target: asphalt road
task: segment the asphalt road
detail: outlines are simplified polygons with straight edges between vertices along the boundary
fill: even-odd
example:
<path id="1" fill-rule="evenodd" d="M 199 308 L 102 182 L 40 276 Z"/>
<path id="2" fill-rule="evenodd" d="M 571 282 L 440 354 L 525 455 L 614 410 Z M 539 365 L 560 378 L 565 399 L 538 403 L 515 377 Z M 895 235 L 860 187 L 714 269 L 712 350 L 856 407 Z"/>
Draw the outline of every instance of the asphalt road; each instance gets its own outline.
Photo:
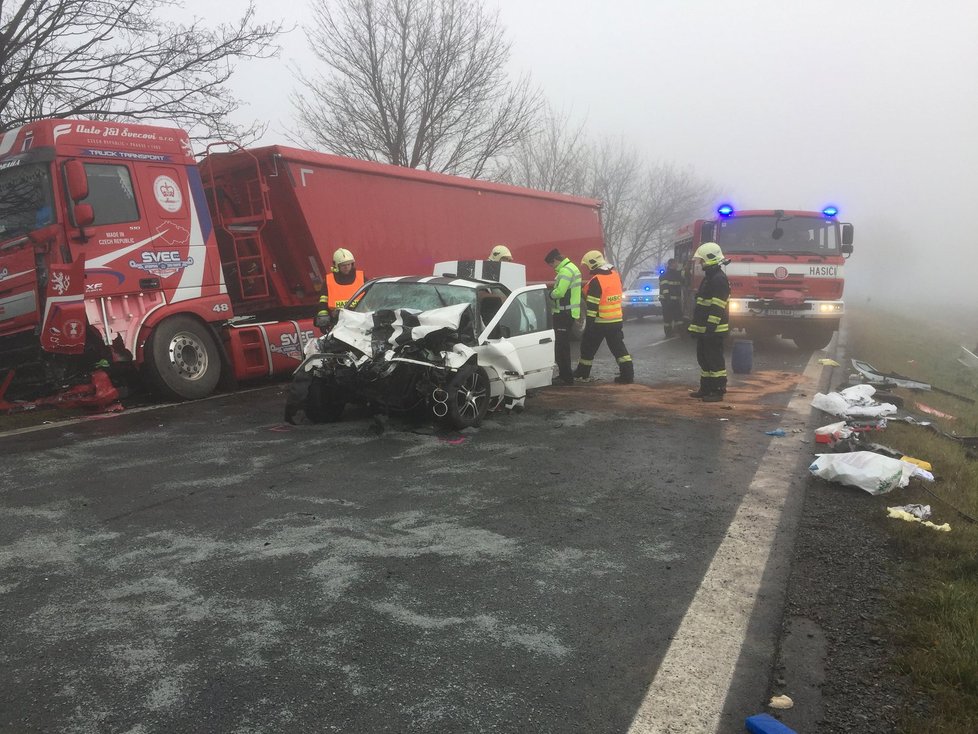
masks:
<path id="1" fill-rule="evenodd" d="M 539 391 L 520 415 L 491 415 L 480 428 L 457 434 L 392 419 L 379 435 L 366 415 L 353 410 L 339 425 L 283 425 L 284 385 L 276 385 L 199 401 L 0 435 L 0 732 L 574 732 L 743 731 L 743 717 L 762 710 L 780 619 L 787 553 L 810 458 L 807 405 L 813 362 L 786 342 L 755 346 L 753 373 L 732 377 L 728 402 L 709 406 L 684 396 L 698 379 L 692 343 L 663 339 L 660 322 L 628 323 L 625 338 L 636 360 L 638 385 L 620 387 L 606 382 Z M 594 369 L 598 378 L 614 376 L 614 362 L 604 349 Z M 782 426 L 789 435 L 773 439 L 764 432 Z"/>

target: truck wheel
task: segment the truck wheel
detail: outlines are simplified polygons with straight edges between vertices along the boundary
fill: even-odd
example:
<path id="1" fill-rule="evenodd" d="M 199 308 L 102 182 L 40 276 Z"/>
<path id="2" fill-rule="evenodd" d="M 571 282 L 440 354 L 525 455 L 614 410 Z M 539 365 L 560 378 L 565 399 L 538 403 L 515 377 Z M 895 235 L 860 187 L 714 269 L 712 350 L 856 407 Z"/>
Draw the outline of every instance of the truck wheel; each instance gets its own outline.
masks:
<path id="1" fill-rule="evenodd" d="M 479 425 L 487 411 L 490 398 L 490 385 L 488 376 L 483 368 L 476 366 L 468 366 L 462 368 L 446 389 L 448 393 L 446 421 L 456 430 Z"/>
<path id="2" fill-rule="evenodd" d="M 796 334 L 792 338 L 797 348 L 804 351 L 812 351 L 825 348 L 831 342 L 834 331 L 826 329 L 814 329 Z"/>
<path id="3" fill-rule="evenodd" d="M 314 423 L 335 422 L 341 420 L 345 407 L 345 402 L 337 397 L 336 390 L 319 379 L 314 379 L 310 385 L 306 401 L 305 412 L 310 421 Z"/>
<path id="4" fill-rule="evenodd" d="M 168 397 L 180 400 L 199 399 L 211 394 L 219 381 L 221 372 L 221 361 L 219 351 L 209 328 L 202 323 L 188 316 L 175 316 L 167 319 L 155 327 L 148 342 L 146 363 L 151 382 L 158 391 Z"/>

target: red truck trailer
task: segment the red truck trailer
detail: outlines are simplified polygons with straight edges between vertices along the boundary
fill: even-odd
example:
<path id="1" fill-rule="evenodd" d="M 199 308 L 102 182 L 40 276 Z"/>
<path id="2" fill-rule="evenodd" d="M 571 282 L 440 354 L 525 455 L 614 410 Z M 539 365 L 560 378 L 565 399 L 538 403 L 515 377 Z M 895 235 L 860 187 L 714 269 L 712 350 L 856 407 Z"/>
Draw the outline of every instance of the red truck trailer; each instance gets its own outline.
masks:
<path id="1" fill-rule="evenodd" d="M 349 248 L 368 277 L 429 274 L 437 261 L 485 258 L 494 244 L 505 243 L 533 281 L 552 280 L 553 273 L 542 258 L 554 246 L 573 258 L 603 245 L 598 201 L 275 146 L 246 149 L 226 144 L 208 151 L 198 165 L 186 132 L 173 128 L 73 120 L 44 120 L 0 135 L 0 402 L 85 383 L 99 364 L 115 376 L 139 372 L 168 398 L 195 399 L 213 392 L 220 379 L 239 380 L 290 372 L 298 365 L 305 342 L 314 335 L 311 319 L 335 248 Z"/>
<path id="2" fill-rule="evenodd" d="M 853 225 L 837 221 L 838 210 L 828 206 L 822 211 L 755 210 L 736 211 L 728 205 L 719 206 L 717 219 L 697 220 L 679 230 L 674 245 L 675 258 L 686 265 L 687 285 L 682 296 L 684 317 L 689 319 L 692 314 L 696 289 L 702 276 L 691 267 L 691 257 L 700 243 L 712 241 L 718 243 L 729 262 L 724 268 L 730 284 L 729 319 L 731 329 L 739 329 L 756 338 L 780 336 L 792 339 L 800 349 L 819 349 L 828 345 L 844 313 L 844 262 L 853 252 Z"/>

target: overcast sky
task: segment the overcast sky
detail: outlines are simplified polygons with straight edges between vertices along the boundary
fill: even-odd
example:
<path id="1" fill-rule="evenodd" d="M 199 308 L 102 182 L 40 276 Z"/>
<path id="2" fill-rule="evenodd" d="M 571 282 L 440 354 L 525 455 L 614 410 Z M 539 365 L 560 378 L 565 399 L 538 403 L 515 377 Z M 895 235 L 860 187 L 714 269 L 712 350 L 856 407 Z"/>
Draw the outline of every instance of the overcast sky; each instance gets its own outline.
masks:
<path id="1" fill-rule="evenodd" d="M 973 258 L 978 258 L 978 235 L 966 219 L 978 198 L 978 2 L 974 0 L 610 0 L 487 0 L 488 7 L 497 7 L 512 44 L 512 71 L 529 73 L 553 105 L 586 120 L 594 136 L 622 136 L 651 158 L 692 166 L 698 174 L 716 183 L 735 207 L 820 209 L 829 202 L 838 205 L 842 219 L 856 225 L 855 252 L 848 267 L 854 297 L 900 293 L 907 298 L 959 298 L 974 311 Z M 289 95 L 293 82 L 287 64 L 313 64 L 300 30 L 285 37 L 282 59 L 242 65 L 233 88 L 247 103 L 241 119 L 255 117 L 271 123 L 263 143 L 287 142 L 284 132 L 291 126 Z M 256 0 L 260 17 L 302 24 L 307 5 Z M 221 11 L 234 16 L 245 3 L 222 0 L 207 3 L 209 19 Z"/>

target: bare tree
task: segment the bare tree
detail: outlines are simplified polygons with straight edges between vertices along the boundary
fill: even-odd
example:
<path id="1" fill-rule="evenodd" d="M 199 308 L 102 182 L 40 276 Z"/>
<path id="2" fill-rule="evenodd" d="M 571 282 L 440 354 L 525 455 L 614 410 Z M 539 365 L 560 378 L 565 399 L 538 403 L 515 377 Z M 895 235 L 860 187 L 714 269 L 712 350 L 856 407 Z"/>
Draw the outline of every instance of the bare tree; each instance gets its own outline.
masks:
<path id="1" fill-rule="evenodd" d="M 227 119 L 239 104 L 225 84 L 233 72 L 233 62 L 245 58 L 264 58 L 278 54 L 273 41 L 282 29 L 281 23 L 255 24 L 254 5 L 249 5 L 240 19 L 210 29 L 196 19 L 188 25 L 169 22 L 159 16 L 160 8 L 172 9 L 173 5 L 159 0 L 22 0 L 12 3 L 0 0 L 0 129 L 8 129 L 36 119 L 77 116 L 101 119 L 168 120 L 203 138 L 253 134 L 258 126 L 235 131 Z"/>
<path id="2" fill-rule="evenodd" d="M 715 196 L 714 187 L 689 169 L 662 162 L 648 163 L 621 139 L 602 142 L 593 155 L 589 195 L 603 201 L 602 211 L 606 256 L 617 268 L 625 281 L 635 271 L 644 267 L 654 267 L 669 258 L 676 230 L 705 209 L 708 202 Z"/>
<path id="3" fill-rule="evenodd" d="M 298 74 L 306 93 L 297 93 L 293 100 L 299 124 L 298 139 L 308 145 L 344 155 L 442 172 L 480 176 L 491 161 L 516 146 L 529 132 L 540 103 L 540 96 L 525 77 L 513 84 L 504 70 L 511 50 L 495 12 L 487 12 L 479 0 L 314 0 L 314 24 L 307 34 L 314 53 L 327 68 L 325 76 Z"/>
<path id="4" fill-rule="evenodd" d="M 533 132 L 518 144 L 494 177 L 506 182 L 534 189 L 579 195 L 584 194 L 588 189 L 592 149 L 586 135 L 585 123 L 573 124 L 568 112 L 558 112 L 547 106 Z"/>

